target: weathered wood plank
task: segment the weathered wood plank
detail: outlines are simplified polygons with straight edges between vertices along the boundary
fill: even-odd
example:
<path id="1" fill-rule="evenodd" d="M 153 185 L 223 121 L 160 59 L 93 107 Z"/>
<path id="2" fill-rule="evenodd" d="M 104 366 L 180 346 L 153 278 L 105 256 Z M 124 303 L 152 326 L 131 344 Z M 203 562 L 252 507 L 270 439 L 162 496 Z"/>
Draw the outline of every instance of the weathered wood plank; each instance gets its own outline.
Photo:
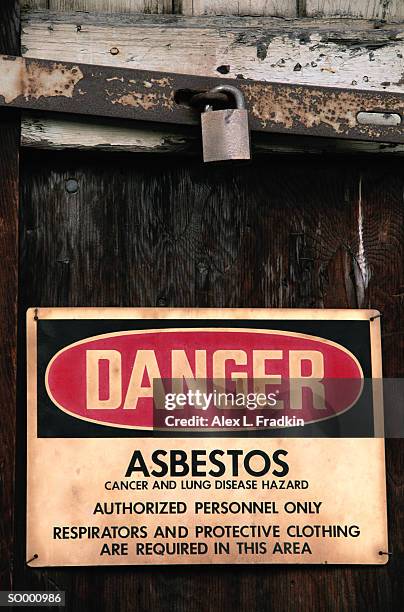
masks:
<path id="1" fill-rule="evenodd" d="M 29 8 L 36 9 L 45 9 L 49 8 L 49 4 L 48 0 L 22 0 L 21 5 L 21 9 L 24 10 L 31 9 Z"/>
<path id="2" fill-rule="evenodd" d="M 91 149 L 142 152 L 156 152 L 169 153 L 196 150 L 197 137 L 187 132 L 182 135 L 181 130 L 173 131 L 173 129 L 166 131 L 126 126 L 118 123 L 98 125 L 82 119 L 72 120 L 55 119 L 51 120 L 45 115 L 35 115 L 25 114 L 23 122 L 23 134 L 22 139 L 23 145 L 46 149 L 50 148 L 61 149 L 70 148 Z"/>
<path id="3" fill-rule="evenodd" d="M 197 0 L 192 0 L 184 5 L 182 10 L 183 14 L 198 16 L 199 15 L 256 15 L 267 16 L 290 17 L 296 16 L 296 0 Z"/>
<path id="4" fill-rule="evenodd" d="M 386 24 L 376 30 L 371 22 L 331 20 L 320 23 L 314 20 L 283 20 L 251 17 L 199 18 L 153 16 L 101 16 L 78 13 L 62 15 L 58 13 L 34 12 L 25 13 L 23 19 L 23 54 L 29 57 L 47 58 L 155 70 L 162 70 L 200 75 L 245 78 L 346 87 L 369 88 L 383 88 L 390 91 L 404 91 L 403 71 L 404 37 L 403 27 L 393 24 Z M 135 150 L 155 148 L 167 151 L 172 143 L 173 150 L 183 149 L 188 137 L 175 138 L 175 132 L 167 139 L 154 133 L 150 137 L 134 126 L 129 133 L 125 128 L 93 125 L 86 129 L 87 142 L 107 148 L 109 139 L 111 146 Z M 80 146 L 83 141 L 78 123 L 71 125 L 65 121 L 26 118 L 23 124 L 23 145 L 49 147 Z"/>
<path id="5" fill-rule="evenodd" d="M 285 17 L 304 16 L 320 18 L 340 17 L 391 20 L 404 18 L 404 5 L 402 0 L 23 0 L 23 7 L 32 9 L 45 8 L 57 11 L 94 11 L 112 13 L 123 13 L 134 14 L 138 13 L 197 15 L 255 15 Z"/>
<path id="6" fill-rule="evenodd" d="M 404 19 L 404 3 L 400 0 L 306 0 L 306 12 L 307 16 L 316 17 L 347 17 L 371 19 L 380 19 L 385 20 L 400 19 Z"/>
<path id="7" fill-rule="evenodd" d="M 163 7 L 172 6 L 171 0 L 44 0 L 24 0 L 23 4 L 24 8 L 46 8 L 60 12 L 76 10 L 77 11 L 94 11 L 110 13 L 156 13 L 163 12 Z"/>
<path id="8" fill-rule="evenodd" d="M 285 82 L 361 88 L 384 88 L 391 91 L 402 91 L 404 40 L 404 27 L 388 24 L 376 30 L 369 22 L 343 22 L 336 20 L 319 24 L 314 20 L 295 20 L 284 22 L 276 19 L 208 18 L 165 17 L 149 16 L 100 16 L 77 13 L 63 15 L 45 12 L 24 13 L 22 42 L 24 55 L 29 56 L 151 70 L 163 70 L 198 75 L 247 78 Z"/>
<path id="9" fill-rule="evenodd" d="M 19 153 L 20 119 L 18 113 L 2 110 L 0 115 L 0 260 L 2 269 L 0 275 L 0 406 L 1 416 L 0 439 L 0 590 L 12 589 L 14 510 L 14 474 L 16 423 L 16 353 L 17 349 L 18 243 L 19 166 Z M 0 4 L 0 53 L 19 54 L 19 2 L 15 0 L 3 0 Z"/>
<path id="10" fill-rule="evenodd" d="M 140 13 L 198 15 L 261 15 L 285 17 L 291 17 L 296 16 L 296 0 L 160 0 L 24 0 L 24 8 L 46 8 L 56 11 L 94 11 L 112 13 L 126 13 L 133 14 Z"/>
<path id="11" fill-rule="evenodd" d="M 110 151 L 128 151 L 140 153 L 184 153 L 201 155 L 200 135 L 194 131 L 185 130 L 167 131 L 129 127 L 118 125 L 100 125 L 87 123 L 85 119 L 75 120 L 51 120 L 46 116 L 25 114 L 23 124 L 23 145 L 40 149 L 72 149 Z M 345 154 L 370 153 L 404 155 L 404 145 L 353 141 L 331 139 L 297 138 L 274 135 L 270 137 L 257 138 L 252 135 L 252 147 L 255 152 L 295 154 Z"/>

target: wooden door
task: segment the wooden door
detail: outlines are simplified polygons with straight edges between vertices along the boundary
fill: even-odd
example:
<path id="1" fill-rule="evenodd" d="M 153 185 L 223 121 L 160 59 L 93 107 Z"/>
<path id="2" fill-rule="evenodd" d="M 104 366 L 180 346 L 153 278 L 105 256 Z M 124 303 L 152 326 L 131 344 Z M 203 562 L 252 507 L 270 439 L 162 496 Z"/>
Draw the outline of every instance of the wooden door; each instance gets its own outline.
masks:
<path id="1" fill-rule="evenodd" d="M 404 231 L 402 197 L 404 182 L 399 162 L 382 163 L 364 158 L 332 158 L 315 161 L 272 156 L 256 157 L 253 164 L 219 170 L 200 165 L 200 160 L 85 154 L 26 154 L 22 158 L 20 249 L 20 333 L 23 338 L 25 308 L 32 306 L 102 306 L 277 307 L 378 308 L 383 313 L 384 375 L 400 377 L 402 366 L 402 304 Z M 309 609 L 323 610 L 398 609 L 401 586 L 394 584 L 402 570 L 400 555 L 403 537 L 400 509 L 403 502 L 400 470 L 402 441 L 388 441 L 387 453 L 389 494 L 390 538 L 394 554 L 386 567 L 216 567 L 91 568 L 31 570 L 25 567 L 23 540 L 18 538 L 17 588 L 49 588 L 54 584 L 68 592 L 71 610 L 93 609 L 97 604 L 108 610 L 229 610 L 286 610 Z M 21 387 L 19 431 L 22 439 L 25 399 Z M 19 526 L 24 527 L 23 493 L 19 490 Z M 23 474 L 24 463 L 21 440 L 20 470 Z"/>
<path id="2" fill-rule="evenodd" d="M 5 588 L 67 591 L 68 610 L 176 611 L 275 610 L 399 610 L 403 600 L 403 441 L 387 440 L 389 535 L 393 553 L 387 566 L 374 567 L 234 566 L 31 569 L 25 559 L 25 393 L 24 312 L 30 306 L 133 306 L 378 308 L 383 314 L 383 375 L 397 378 L 403 375 L 404 216 L 402 159 L 384 154 L 379 146 L 376 155 L 356 153 L 318 155 L 318 144 L 311 142 L 312 154 L 256 154 L 252 164 L 219 169 L 203 166 L 199 158 L 179 154 L 189 136 L 167 137 L 163 144 L 144 134 L 122 144 L 123 133 L 113 127 L 99 152 L 80 135 L 80 124 L 52 123 L 46 118 L 24 117 L 20 174 L 20 226 L 17 240 L 16 201 L 18 117 L 7 115 L 2 126 L 1 167 L 3 179 L 1 252 L 3 266 L 1 290 L 4 305 L 2 402 L 5 406 L 3 461 L 2 579 Z M 343 10 L 342 3 L 284 3 L 283 12 L 276 3 L 262 3 L 262 13 L 280 11 L 283 17 L 296 17 L 296 7 L 304 4 L 310 16 L 330 5 L 329 12 Z M 19 251 L 18 298 L 18 386 L 13 383 L 15 282 L 16 245 Z M 150 3 L 151 10 L 169 11 L 172 4 L 184 7 L 182 12 L 208 12 L 214 3 L 155 3 Z M 361 3 L 359 17 L 386 19 L 381 7 L 395 3 Z M 90 8 L 91 2 L 35 2 L 45 10 Z M 44 15 L 30 15 L 25 24 L 32 35 L 41 31 Z M 0 33 L 4 51 L 18 53 L 17 40 Z M 91 151 L 42 151 L 68 145 Z M 138 152 L 151 149 L 150 142 L 158 142 L 162 155 Z M 306 144 L 295 143 L 285 149 L 305 151 Z M 13 389 L 18 391 L 17 414 L 15 423 Z M 248 12 L 246 3 L 236 3 L 238 13 Z M 16 470 L 14 479 L 11 458 L 16 450 Z M 261 40 L 262 57 L 270 41 Z M 126 12 L 131 3 L 122 2 L 119 9 Z M 113 152 L 112 148 L 127 148 L 133 152 Z M 266 148 L 276 150 L 275 139 Z M 110 3 L 100 3 L 105 11 Z"/>

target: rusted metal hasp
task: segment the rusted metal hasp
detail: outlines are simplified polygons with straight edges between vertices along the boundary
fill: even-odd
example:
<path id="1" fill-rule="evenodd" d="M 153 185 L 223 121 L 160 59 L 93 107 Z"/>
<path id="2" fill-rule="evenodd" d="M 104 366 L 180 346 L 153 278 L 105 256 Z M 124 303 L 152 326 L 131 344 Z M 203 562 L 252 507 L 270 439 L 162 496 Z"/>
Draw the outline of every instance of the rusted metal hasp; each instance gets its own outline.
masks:
<path id="1" fill-rule="evenodd" d="M 164 73 L 8 56 L 0 56 L 0 106 L 104 117 L 111 117 L 163 123 L 193 125 L 200 122 L 199 112 L 186 104 L 187 92 L 203 92 L 223 83 L 237 86 L 244 94 L 250 118 L 250 129 L 257 131 L 366 140 L 378 140 L 383 142 L 404 143 L 404 94 L 381 91 L 369 91 L 243 80 L 223 79 L 168 73 Z M 369 123 L 358 120 L 358 113 L 378 113 L 383 120 L 383 125 Z"/>

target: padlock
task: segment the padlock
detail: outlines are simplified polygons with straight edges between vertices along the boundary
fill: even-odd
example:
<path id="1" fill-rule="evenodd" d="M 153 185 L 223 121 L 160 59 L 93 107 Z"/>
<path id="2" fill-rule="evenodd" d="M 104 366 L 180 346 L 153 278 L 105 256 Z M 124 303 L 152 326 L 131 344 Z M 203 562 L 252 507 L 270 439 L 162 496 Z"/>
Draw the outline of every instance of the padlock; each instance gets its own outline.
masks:
<path id="1" fill-rule="evenodd" d="M 249 160 L 251 156 L 250 149 L 250 135 L 248 119 L 248 112 L 246 107 L 243 93 L 236 87 L 229 85 L 219 85 L 208 92 L 207 99 L 209 98 L 209 94 L 224 93 L 233 98 L 237 108 L 229 108 L 218 110 L 213 110 L 211 104 L 207 104 L 204 111 L 201 115 L 203 154 L 204 162 L 212 162 L 236 160 Z"/>

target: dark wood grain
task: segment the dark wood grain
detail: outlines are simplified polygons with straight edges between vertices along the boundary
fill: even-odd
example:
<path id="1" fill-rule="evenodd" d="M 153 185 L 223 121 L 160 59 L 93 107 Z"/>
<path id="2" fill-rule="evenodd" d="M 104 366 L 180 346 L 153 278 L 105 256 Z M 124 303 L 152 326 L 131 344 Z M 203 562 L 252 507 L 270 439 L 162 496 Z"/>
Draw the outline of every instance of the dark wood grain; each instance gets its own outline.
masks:
<path id="1" fill-rule="evenodd" d="M 373 307 L 383 311 L 384 372 L 388 376 L 403 375 L 404 211 L 402 197 L 404 182 L 402 164 L 389 161 L 371 162 L 367 159 L 307 161 L 267 157 L 247 166 L 220 170 L 204 167 L 196 160 L 110 156 L 24 154 L 21 234 L 21 313 L 27 306 L 140 306 Z M 391 548 L 394 553 L 387 567 L 204 566 L 200 567 L 100 568 L 33 570 L 25 567 L 21 553 L 16 571 L 17 587 L 50 588 L 54 583 L 68 592 L 70 610 L 208 612 L 234 610 L 314 611 L 399 610 L 403 601 L 404 509 L 403 444 L 398 440 L 387 443 L 387 465 Z M 77 193 L 67 193 L 66 180 L 77 180 Z M 19 513 L 19 527 L 23 533 L 25 517 Z"/>
<path id="2" fill-rule="evenodd" d="M 17 300 L 18 215 L 19 139 L 20 131 L 18 114 L 2 110 L 0 114 L 0 300 L 0 403 L 1 416 L 0 437 L 0 589 L 10 588 L 12 581 L 13 529 L 14 525 L 13 514 L 14 477 L 16 389 L 16 334 Z M 19 2 L 15 0 L 3 0 L 0 4 L 0 54 L 19 54 Z"/>

